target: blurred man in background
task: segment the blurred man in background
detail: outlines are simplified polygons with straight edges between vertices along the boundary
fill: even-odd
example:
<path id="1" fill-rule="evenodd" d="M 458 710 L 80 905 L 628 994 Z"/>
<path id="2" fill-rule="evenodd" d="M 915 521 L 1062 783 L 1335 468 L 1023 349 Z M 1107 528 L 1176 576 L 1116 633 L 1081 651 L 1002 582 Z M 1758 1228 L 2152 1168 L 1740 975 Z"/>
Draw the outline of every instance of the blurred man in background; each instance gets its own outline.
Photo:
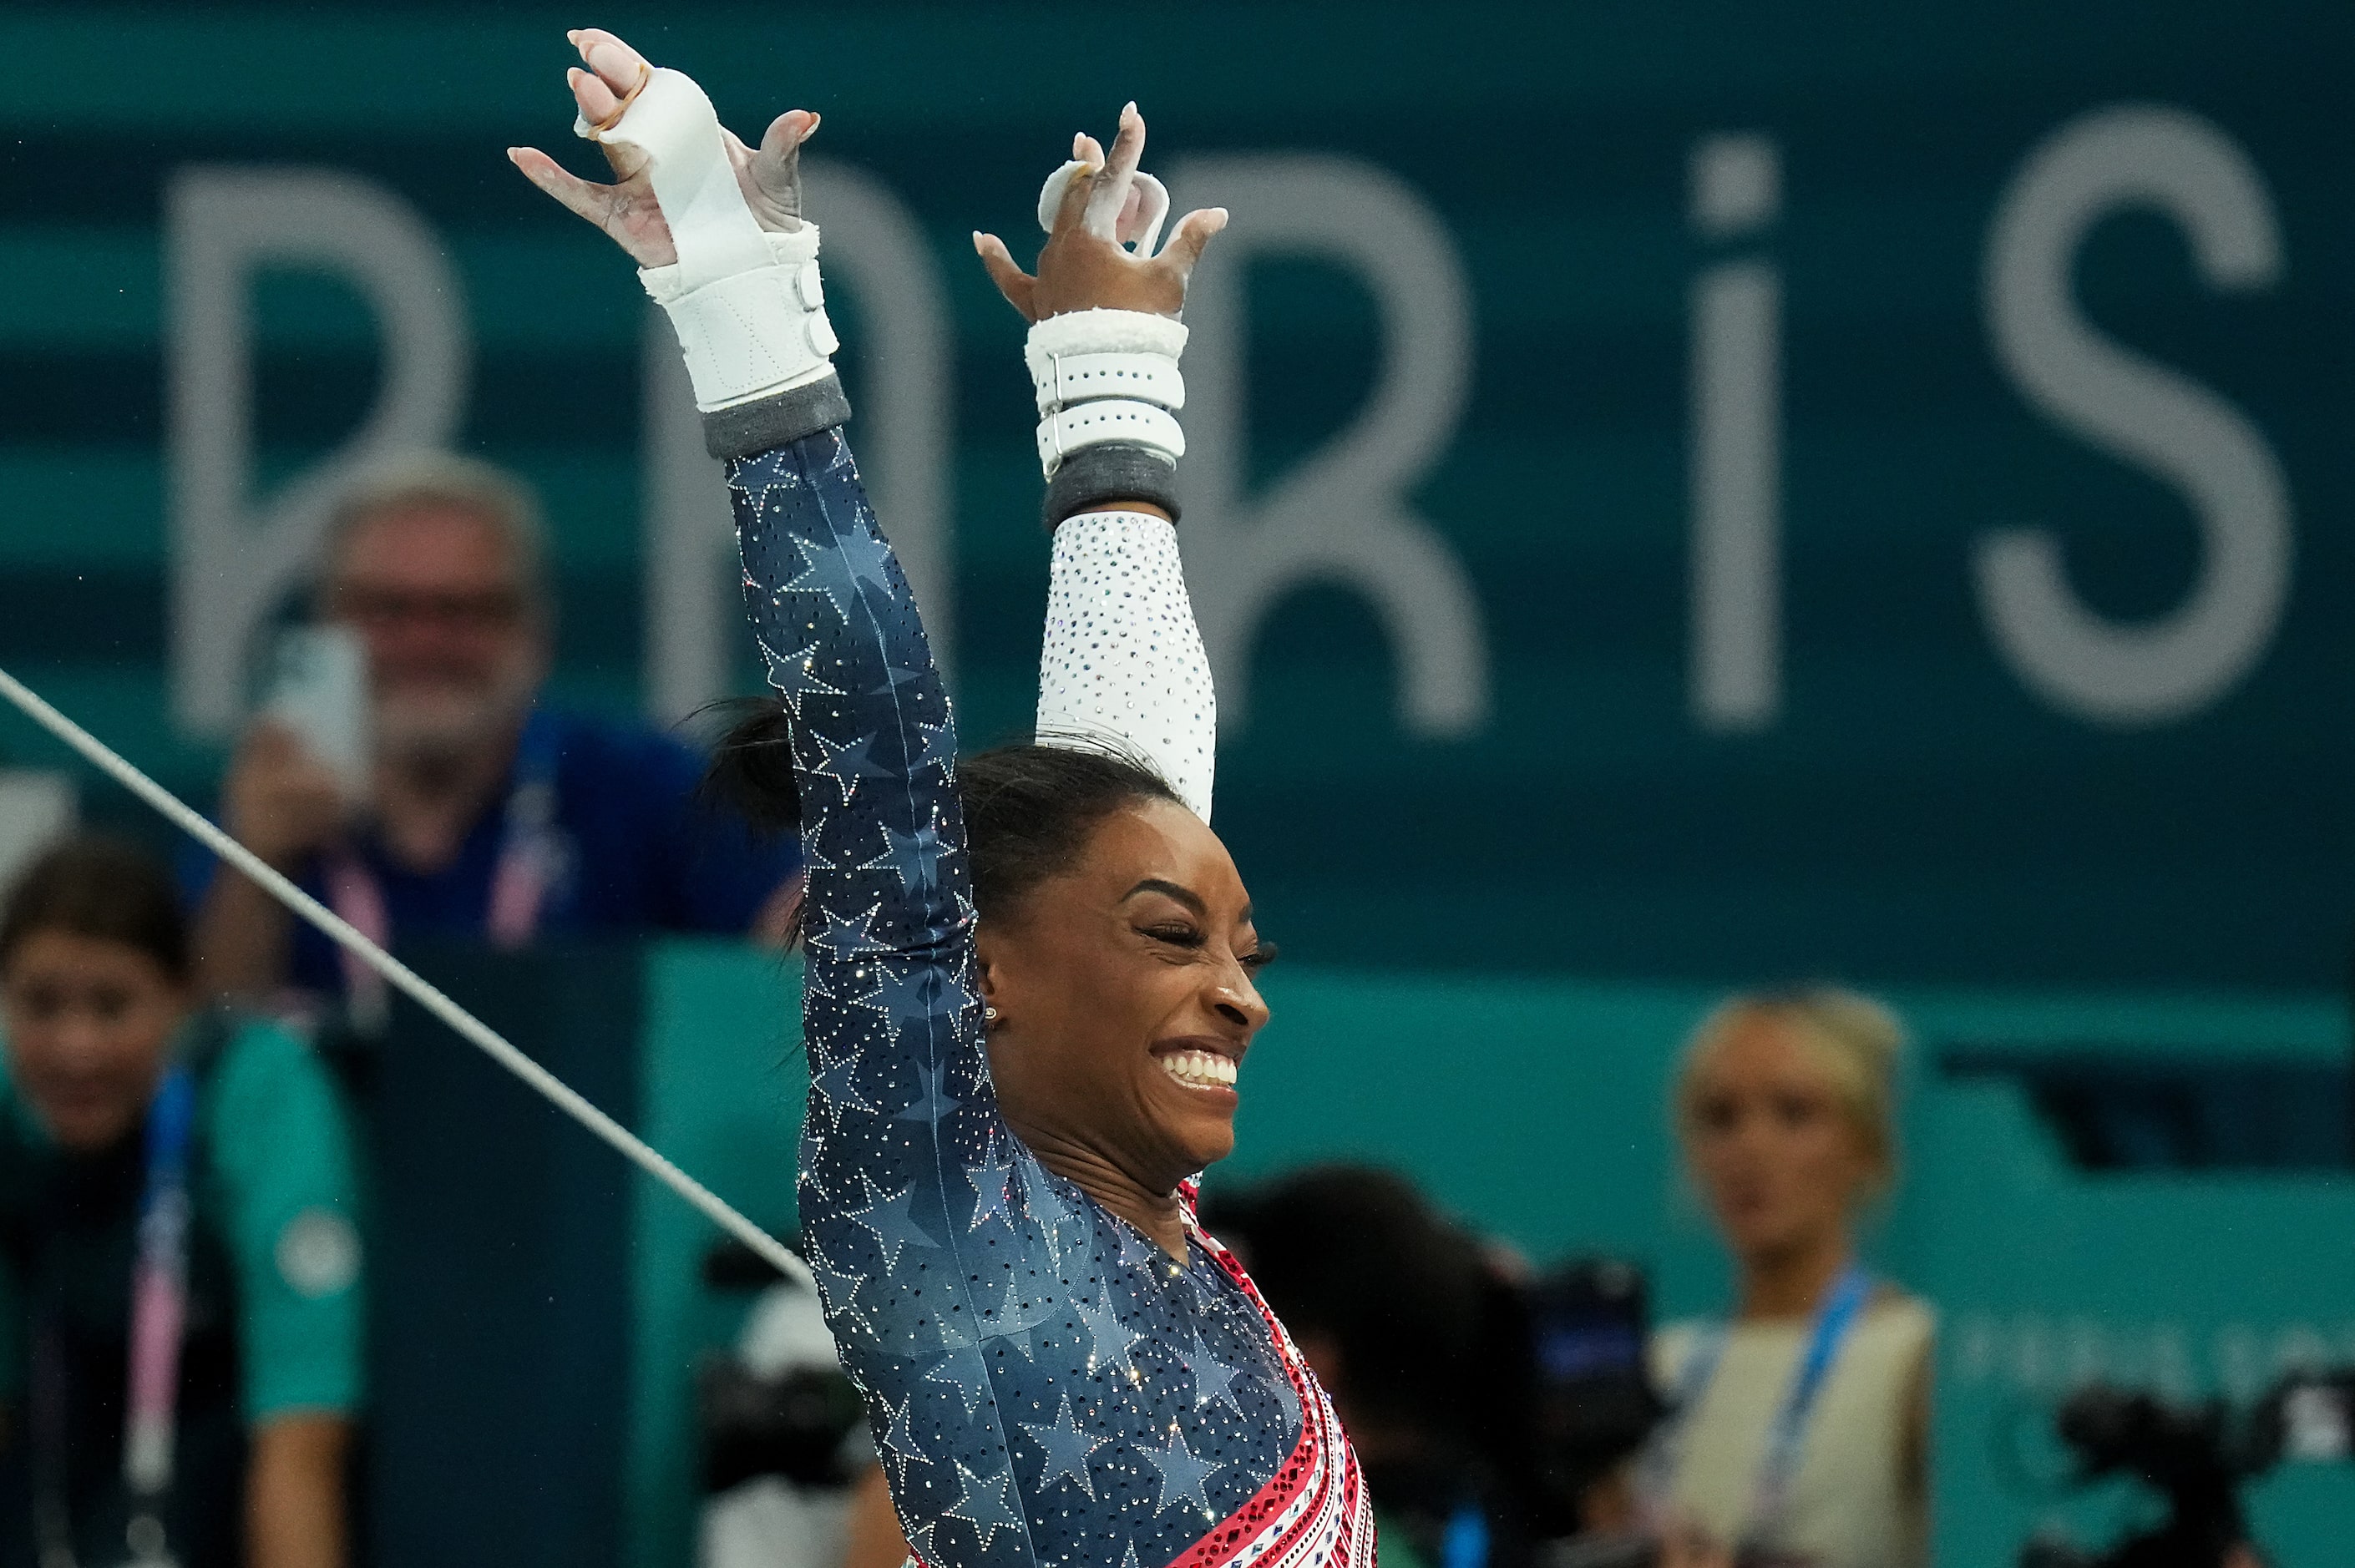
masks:
<path id="1" fill-rule="evenodd" d="M 432 453 L 378 471 L 344 498 L 327 531 L 315 608 L 319 620 L 354 632 L 365 652 L 370 760 L 359 792 L 285 724 L 266 716 L 248 730 L 221 788 L 221 811 L 232 834 L 380 942 L 421 932 L 480 938 L 500 948 L 523 948 L 544 935 L 690 931 L 782 936 L 799 891 L 797 847 L 762 842 L 698 800 L 700 759 L 670 736 L 538 706 L 551 656 L 552 610 L 536 504 L 516 480 L 481 461 Z M 211 992 L 251 998 L 369 997 L 373 977 L 346 969 L 336 949 L 240 874 L 209 874 L 196 921 L 199 974 Z"/>

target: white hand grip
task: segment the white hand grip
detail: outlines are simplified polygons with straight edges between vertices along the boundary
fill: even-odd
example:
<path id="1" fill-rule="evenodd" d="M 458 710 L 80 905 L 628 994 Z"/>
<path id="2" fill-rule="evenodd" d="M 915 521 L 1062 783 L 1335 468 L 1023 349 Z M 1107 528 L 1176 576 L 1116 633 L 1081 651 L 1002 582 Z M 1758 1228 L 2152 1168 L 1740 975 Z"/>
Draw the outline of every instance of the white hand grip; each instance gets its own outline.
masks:
<path id="1" fill-rule="evenodd" d="M 1151 258 L 1171 205 L 1167 187 L 1156 177 L 1139 169 L 1132 178 L 1142 198 L 1140 212 L 1146 226 L 1134 242 L 1134 253 L 1141 258 Z M 1037 214 L 1041 230 L 1050 233 L 1071 182 L 1088 164 L 1071 160 L 1050 175 L 1041 189 Z"/>

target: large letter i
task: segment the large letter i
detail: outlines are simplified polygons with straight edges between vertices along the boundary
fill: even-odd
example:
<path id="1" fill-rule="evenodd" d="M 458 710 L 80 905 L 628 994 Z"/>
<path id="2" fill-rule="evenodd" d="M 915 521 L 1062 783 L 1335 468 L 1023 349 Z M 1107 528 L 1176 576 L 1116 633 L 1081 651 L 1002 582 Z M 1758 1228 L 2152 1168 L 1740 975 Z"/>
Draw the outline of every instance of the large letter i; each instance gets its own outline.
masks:
<path id="1" fill-rule="evenodd" d="M 1780 485 L 1780 275 L 1773 264 L 1753 255 L 1714 261 L 1698 272 L 1691 286 L 1689 482 L 1692 512 L 1689 700 L 1700 726 L 1716 731 L 1758 731 L 1773 725 L 1781 700 Z M 1690 223 L 1698 237 L 1715 245 L 1753 238 L 1775 222 L 1781 205 L 1779 158 L 1774 145 L 1761 135 L 1709 136 L 1696 144 L 1690 163 Z"/>

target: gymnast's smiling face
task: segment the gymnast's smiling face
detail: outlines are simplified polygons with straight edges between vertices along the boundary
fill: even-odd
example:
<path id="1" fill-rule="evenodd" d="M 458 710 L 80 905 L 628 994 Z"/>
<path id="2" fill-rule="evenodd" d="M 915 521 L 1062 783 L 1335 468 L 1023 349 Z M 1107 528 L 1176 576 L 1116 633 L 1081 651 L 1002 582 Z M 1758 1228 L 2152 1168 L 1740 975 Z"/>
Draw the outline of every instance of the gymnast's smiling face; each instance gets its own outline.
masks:
<path id="1" fill-rule="evenodd" d="M 1269 1012 L 1253 979 L 1274 952 L 1259 939 L 1247 891 L 1222 842 L 1187 809 L 1167 800 L 1134 800 L 1094 824 L 1075 863 L 1028 890 L 1009 910 L 985 911 L 977 938 L 985 999 L 998 1013 L 989 1042 L 993 1075 L 1007 1123 L 1048 1166 L 1101 1197 L 1103 1184 L 1159 1195 L 1233 1150 L 1237 1069 Z"/>

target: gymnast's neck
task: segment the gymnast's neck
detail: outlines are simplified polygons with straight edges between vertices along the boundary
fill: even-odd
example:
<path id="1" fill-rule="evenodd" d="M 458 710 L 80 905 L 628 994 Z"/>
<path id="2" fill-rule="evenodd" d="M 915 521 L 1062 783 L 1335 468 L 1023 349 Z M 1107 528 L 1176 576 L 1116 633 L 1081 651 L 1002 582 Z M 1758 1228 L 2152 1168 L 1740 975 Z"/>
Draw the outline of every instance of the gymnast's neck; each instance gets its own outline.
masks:
<path id="1" fill-rule="evenodd" d="M 1187 1226 L 1175 1181 L 1160 1182 L 1129 1170 L 1126 1163 L 1084 1139 L 1042 1127 L 1027 1125 L 1009 1111 L 1007 1118 L 1011 1129 L 1050 1172 L 1065 1179 L 1180 1262 L 1187 1256 Z"/>

